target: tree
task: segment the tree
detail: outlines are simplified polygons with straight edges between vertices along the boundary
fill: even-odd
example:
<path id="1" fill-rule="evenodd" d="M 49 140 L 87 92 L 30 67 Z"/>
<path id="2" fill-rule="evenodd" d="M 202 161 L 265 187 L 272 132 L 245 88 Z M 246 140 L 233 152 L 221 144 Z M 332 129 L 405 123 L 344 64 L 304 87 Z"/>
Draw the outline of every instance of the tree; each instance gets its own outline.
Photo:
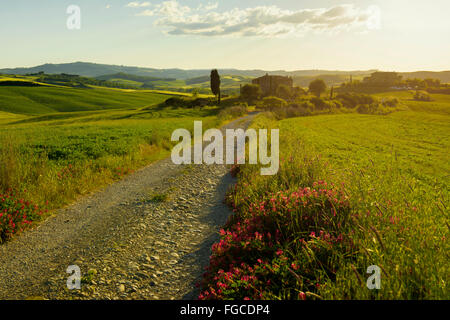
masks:
<path id="1" fill-rule="evenodd" d="M 294 87 L 292 90 L 292 95 L 294 99 L 307 94 L 307 93 L 303 88 L 299 87 Z"/>
<path id="2" fill-rule="evenodd" d="M 263 105 L 265 109 L 272 110 L 274 110 L 282 108 L 287 106 L 287 102 L 283 99 L 278 97 L 271 96 L 263 98 L 262 105 Z"/>
<path id="3" fill-rule="evenodd" d="M 221 82 L 219 73 L 218 73 L 217 69 L 215 69 L 211 71 L 210 81 L 211 79 L 211 90 L 213 94 L 217 97 L 218 97 L 218 102 L 220 105 L 221 99 L 221 95 L 220 86 Z"/>
<path id="4" fill-rule="evenodd" d="M 427 78 L 429 79 L 424 79 L 424 81 L 422 82 L 424 82 L 426 87 L 438 87 L 438 89 L 441 85 L 441 81 L 438 79 L 433 79 Z"/>
<path id="5" fill-rule="evenodd" d="M 199 88 L 194 88 L 193 90 L 192 88 L 191 94 L 193 98 L 197 98 L 198 97 L 200 92 Z"/>
<path id="6" fill-rule="evenodd" d="M 292 97 L 292 88 L 286 85 L 280 84 L 282 85 L 279 85 L 276 91 L 276 96 L 285 100 L 290 100 Z"/>
<path id="7" fill-rule="evenodd" d="M 262 92 L 260 86 L 255 84 L 245 84 L 241 89 L 241 98 L 249 103 L 251 103 L 259 98 L 262 94 Z"/>
<path id="8" fill-rule="evenodd" d="M 309 91 L 316 95 L 318 97 L 320 97 L 321 94 L 325 92 L 327 87 L 324 81 L 320 79 L 316 79 L 309 84 Z"/>

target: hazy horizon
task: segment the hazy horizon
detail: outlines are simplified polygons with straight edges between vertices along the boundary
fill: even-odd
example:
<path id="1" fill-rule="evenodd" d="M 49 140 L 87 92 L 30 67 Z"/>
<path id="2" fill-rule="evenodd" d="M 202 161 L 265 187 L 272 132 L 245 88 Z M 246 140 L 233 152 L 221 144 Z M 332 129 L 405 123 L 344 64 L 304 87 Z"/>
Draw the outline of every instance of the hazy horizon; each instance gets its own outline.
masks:
<path id="1" fill-rule="evenodd" d="M 384 70 L 375 68 L 359 69 L 329 69 L 321 68 L 307 69 L 303 68 L 287 69 L 266 69 L 261 67 L 259 68 L 246 68 L 226 67 L 216 66 L 200 68 L 186 68 L 178 67 L 160 68 L 152 66 L 145 66 L 122 63 L 118 64 L 112 64 L 100 62 L 86 61 L 73 61 L 69 62 L 63 62 L 59 63 L 47 62 L 41 63 L 37 65 L 33 65 L 7 66 L 0 66 L 0 69 L 30 68 L 48 64 L 52 65 L 80 63 L 90 63 L 99 64 L 120 66 L 141 68 L 158 69 L 168 69 L 191 70 L 206 70 L 217 69 L 222 70 L 233 69 L 245 71 L 258 70 L 271 72 L 282 71 L 286 72 L 305 71 L 321 71 L 334 72 L 332 71 L 341 72 L 359 72 L 377 70 L 377 71 L 407 73 L 412 72 L 443 72 L 450 71 L 450 67 L 447 69 L 437 70 L 433 70 L 420 68 L 408 70 Z"/>

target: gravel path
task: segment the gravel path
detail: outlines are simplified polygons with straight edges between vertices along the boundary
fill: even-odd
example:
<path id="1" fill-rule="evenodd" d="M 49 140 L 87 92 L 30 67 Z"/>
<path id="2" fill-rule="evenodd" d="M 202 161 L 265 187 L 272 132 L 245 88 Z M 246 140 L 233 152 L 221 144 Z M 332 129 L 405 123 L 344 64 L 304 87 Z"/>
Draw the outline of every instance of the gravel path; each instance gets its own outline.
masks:
<path id="1" fill-rule="evenodd" d="M 174 165 L 169 158 L 142 169 L 120 181 L 62 210 L 35 228 L 21 235 L 14 240 L 0 247 L 0 299 L 23 299 L 27 298 L 70 299 L 195 299 L 198 294 L 195 284 L 200 280 L 204 269 L 208 262 L 212 244 L 218 240 L 218 232 L 231 212 L 223 202 L 226 191 L 233 182 L 226 165 Z M 79 265 L 83 278 L 81 290 L 68 290 L 66 284 L 69 275 L 65 271 L 69 265 Z M 246 127 L 251 120 L 251 115 L 229 123 L 225 128 Z M 150 200 L 152 194 L 168 194 L 169 200 L 155 204 Z"/>

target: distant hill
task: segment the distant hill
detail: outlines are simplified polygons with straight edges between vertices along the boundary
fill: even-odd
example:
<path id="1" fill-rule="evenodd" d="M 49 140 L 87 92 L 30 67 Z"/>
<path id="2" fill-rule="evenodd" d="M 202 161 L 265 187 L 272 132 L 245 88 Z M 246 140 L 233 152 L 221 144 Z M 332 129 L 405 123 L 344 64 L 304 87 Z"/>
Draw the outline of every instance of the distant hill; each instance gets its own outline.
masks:
<path id="1" fill-rule="evenodd" d="M 175 78 L 164 78 L 145 76 L 140 76 L 121 72 L 119 73 L 97 76 L 96 78 L 99 80 L 106 80 L 104 81 L 115 79 L 121 79 L 139 82 L 160 81 L 174 81 L 177 79 Z"/>
<path id="2" fill-rule="evenodd" d="M 169 79 L 183 79 L 183 80 L 209 76 L 211 69 L 193 69 L 189 70 L 177 69 L 163 69 L 147 68 L 124 66 L 79 62 L 74 63 L 56 64 L 46 64 L 34 67 L 26 68 L 16 68 L 0 69 L 0 73 L 9 74 L 17 74 L 22 75 L 43 72 L 47 74 L 74 74 L 89 77 L 97 77 L 122 73 L 132 75 L 146 77 Z M 288 76 L 313 76 L 331 74 L 352 75 L 367 74 L 377 70 L 342 72 L 344 71 L 310 70 L 287 71 L 281 70 L 272 71 L 260 70 L 219 69 L 219 74 L 225 74 L 246 77 L 260 77 L 267 73 Z"/>
<path id="3" fill-rule="evenodd" d="M 187 85 L 201 84 L 202 83 L 210 81 L 210 75 L 205 75 L 207 76 L 204 76 L 188 79 L 185 81 Z"/>
<path id="4" fill-rule="evenodd" d="M 101 64 L 82 62 L 74 62 L 76 63 L 53 64 L 46 64 L 34 67 L 24 68 L 0 69 L 0 73 L 22 75 L 43 72 L 47 74 L 59 74 L 63 73 L 97 78 L 101 80 L 120 79 L 142 83 L 146 83 L 158 81 L 168 82 L 175 80 L 187 80 L 186 84 L 199 84 L 208 81 L 204 81 L 210 74 L 211 69 L 196 69 L 186 70 L 174 68 L 175 69 L 161 69 Z M 358 70 L 352 71 L 324 70 L 301 70 L 293 71 L 277 70 L 273 71 L 259 70 L 219 69 L 220 75 L 230 75 L 249 78 L 259 77 L 266 74 L 275 75 L 292 76 L 296 85 L 306 86 L 312 80 L 319 77 L 323 78 L 330 85 L 335 85 L 347 81 L 351 74 L 355 80 L 369 75 L 378 70 L 368 70 L 362 71 Z M 418 72 L 400 73 L 404 78 L 434 78 L 446 83 L 450 83 L 450 71 L 437 72 L 423 71 Z M 146 77 L 139 79 L 131 79 L 132 76 L 141 77 Z"/>
<path id="5" fill-rule="evenodd" d="M 401 73 L 399 74 L 403 76 L 403 79 L 414 79 L 412 78 L 425 79 L 429 78 L 433 79 L 437 79 L 441 80 L 442 83 L 450 83 L 450 71 L 435 72 L 427 71 L 416 71 L 418 72 Z"/>
<path id="6" fill-rule="evenodd" d="M 371 72 L 366 73 L 350 74 L 343 73 L 339 74 L 322 74 L 314 76 L 297 76 L 293 77 L 294 83 L 295 86 L 306 87 L 314 80 L 318 79 L 322 79 L 328 86 L 336 86 L 341 84 L 350 80 L 350 76 L 352 76 L 353 80 L 361 80 L 365 77 L 370 76 Z"/>

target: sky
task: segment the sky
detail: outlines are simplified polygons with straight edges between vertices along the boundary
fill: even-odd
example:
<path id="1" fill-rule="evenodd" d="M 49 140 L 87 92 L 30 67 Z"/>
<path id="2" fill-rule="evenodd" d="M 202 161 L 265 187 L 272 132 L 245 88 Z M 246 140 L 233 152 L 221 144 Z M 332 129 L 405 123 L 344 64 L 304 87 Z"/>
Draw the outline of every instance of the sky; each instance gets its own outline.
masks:
<path id="1" fill-rule="evenodd" d="M 146 0 L 142 1 L 124 0 L 0 0 L 0 68 L 27 67 L 48 63 L 63 63 L 80 61 L 143 67 L 197 69 L 224 68 L 279 70 L 325 69 L 330 70 L 362 70 L 377 69 L 387 71 L 450 70 L 450 18 L 450 1 L 446 0 L 256 0 Z M 79 16 L 75 10 L 71 6 L 79 7 Z"/>

